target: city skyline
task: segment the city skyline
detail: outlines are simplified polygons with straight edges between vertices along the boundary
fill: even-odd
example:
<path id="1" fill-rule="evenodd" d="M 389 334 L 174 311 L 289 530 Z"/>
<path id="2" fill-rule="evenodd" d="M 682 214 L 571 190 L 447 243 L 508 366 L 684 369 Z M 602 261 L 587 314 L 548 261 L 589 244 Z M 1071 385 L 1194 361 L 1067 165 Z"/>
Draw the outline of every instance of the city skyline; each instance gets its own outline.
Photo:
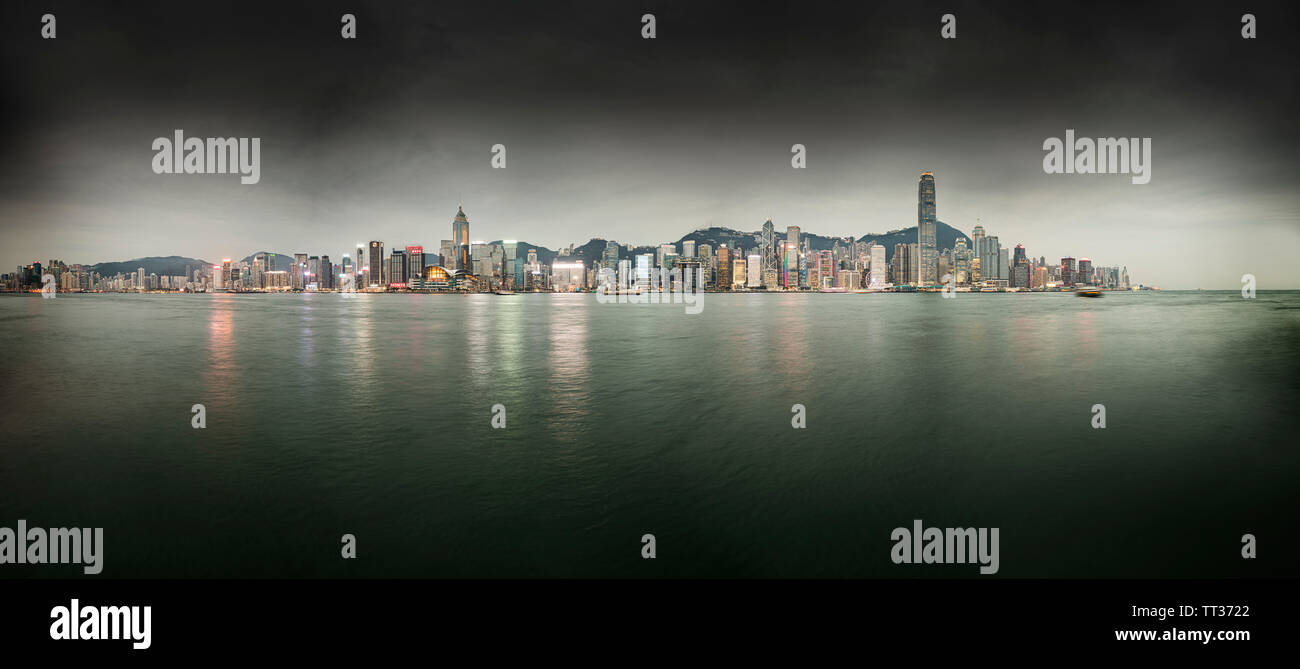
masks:
<path id="1" fill-rule="evenodd" d="M 161 260 L 186 262 L 183 273 L 145 273 L 145 268 L 110 274 L 93 265 L 52 260 L 43 268 L 39 260 L 3 276 L 5 291 L 51 290 L 43 281 L 52 278 L 60 292 L 211 291 L 388 291 L 392 290 L 492 292 L 497 291 L 563 292 L 653 290 L 659 281 L 664 289 L 681 289 L 682 272 L 698 275 L 696 288 L 718 291 L 853 291 L 858 292 L 952 290 L 989 292 L 1066 290 L 1080 285 L 1125 290 L 1153 287 L 1132 281 L 1127 266 L 1096 265 L 1090 258 L 1061 257 L 1058 265 L 1028 256 L 1023 243 L 1010 250 L 978 223 L 969 237 L 952 227 L 954 245 L 938 248 L 936 175 L 928 171 L 918 176 L 916 242 L 908 242 L 907 229 L 876 235 L 821 238 L 831 248 L 817 248 L 798 225 L 789 225 L 779 241 L 771 218 L 755 233 L 715 228 L 700 231 L 728 235 L 728 241 L 686 239 L 652 246 L 634 246 L 595 237 L 582 247 L 605 241 L 582 253 L 572 245 L 552 252 L 549 265 L 531 245 L 521 246 L 517 240 L 472 241 L 469 219 L 461 201 L 451 222 L 451 239 L 442 239 L 435 252 L 426 252 L 423 244 L 394 247 L 386 254 L 384 240 L 357 243 L 355 257 L 345 252 L 335 265 L 328 256 L 294 252 L 288 270 L 276 270 L 278 252 L 260 251 L 236 262 L 226 257 L 218 265 L 199 259 L 172 256 Z M 888 257 L 890 236 L 894 236 L 892 261 Z"/>

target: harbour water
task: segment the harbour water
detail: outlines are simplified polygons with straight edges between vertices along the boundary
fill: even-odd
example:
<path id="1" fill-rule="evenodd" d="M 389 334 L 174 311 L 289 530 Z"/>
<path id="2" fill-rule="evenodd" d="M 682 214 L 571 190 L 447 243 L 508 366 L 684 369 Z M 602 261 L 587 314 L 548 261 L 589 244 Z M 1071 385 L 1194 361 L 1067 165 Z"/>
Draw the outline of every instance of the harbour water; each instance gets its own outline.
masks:
<path id="1" fill-rule="evenodd" d="M 1234 292 L 1141 292 L 1083 301 L 1067 294 L 706 295 L 701 314 L 678 305 L 599 304 L 594 295 L 114 295 L 4 296 L 0 302 L 0 526 L 104 527 L 104 577 L 585 577 L 981 577 L 974 566 L 896 565 L 889 560 L 893 527 L 1000 527 L 1001 568 L 996 577 L 1238 577 L 1296 574 L 1300 344 L 1300 292 L 1262 292 L 1253 300 Z M 80 577 L 77 567 L 5 565 L 0 577 Z M 1241 535 L 1258 536 L 1259 558 L 1242 560 Z M 340 559 L 340 536 L 357 539 L 357 560 Z M 657 558 L 641 559 L 641 536 L 655 534 Z M 206 428 L 191 427 L 194 404 L 205 406 Z M 795 404 L 805 407 L 807 427 L 791 427 Z M 1093 428 L 1096 404 L 1105 406 L 1106 427 Z M 505 428 L 493 428 L 494 405 L 504 407 Z"/>

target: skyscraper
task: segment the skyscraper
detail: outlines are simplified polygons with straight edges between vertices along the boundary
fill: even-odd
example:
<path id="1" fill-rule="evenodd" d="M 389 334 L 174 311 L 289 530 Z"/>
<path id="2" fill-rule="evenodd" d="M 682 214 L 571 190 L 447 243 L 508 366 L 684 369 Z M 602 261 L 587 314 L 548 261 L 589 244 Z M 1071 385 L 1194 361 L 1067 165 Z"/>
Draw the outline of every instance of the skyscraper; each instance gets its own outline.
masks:
<path id="1" fill-rule="evenodd" d="M 1074 285 L 1075 279 L 1075 260 L 1071 257 L 1065 257 L 1061 259 L 1061 267 L 1060 271 L 1061 279 L 1061 285 L 1066 286 L 1070 286 Z"/>
<path id="2" fill-rule="evenodd" d="M 770 218 L 762 225 L 760 236 L 760 244 L 759 255 L 761 256 L 760 271 L 765 273 L 769 270 L 775 269 L 776 265 L 775 260 L 774 237 L 774 225 Z"/>
<path id="3" fill-rule="evenodd" d="M 354 257 L 354 268 L 355 290 L 362 290 L 366 287 L 367 283 L 365 268 L 367 262 L 365 252 L 365 246 L 359 242 L 356 246 L 356 254 Z"/>
<path id="4" fill-rule="evenodd" d="M 307 270 L 308 255 L 304 253 L 295 253 L 291 275 L 291 287 L 296 290 L 302 290 L 305 284 L 304 279 L 304 275 Z"/>
<path id="5" fill-rule="evenodd" d="M 936 200 L 934 175 L 930 172 L 923 172 L 920 176 L 918 186 L 918 242 L 919 256 L 918 281 L 920 285 L 932 285 L 937 283 Z"/>
<path id="6" fill-rule="evenodd" d="M 458 211 L 453 221 L 452 249 L 455 256 L 455 261 L 452 269 L 469 271 L 469 222 L 462 206 L 458 205 Z"/>
<path id="7" fill-rule="evenodd" d="M 1078 269 L 1075 281 L 1082 285 L 1089 285 L 1093 284 L 1093 270 L 1092 261 L 1087 258 L 1081 258 L 1078 262 Z"/>
<path id="8" fill-rule="evenodd" d="M 382 241 L 371 241 L 369 245 L 369 255 L 367 264 L 369 268 L 367 280 L 368 286 L 377 287 L 386 286 L 384 279 L 384 245 Z"/>
<path id="9" fill-rule="evenodd" d="M 883 288 L 886 282 L 886 249 L 884 245 L 878 244 L 873 244 L 870 249 L 871 254 L 869 287 L 873 289 L 878 289 Z"/>
<path id="10" fill-rule="evenodd" d="M 387 283 L 384 285 L 395 285 L 404 287 L 406 283 L 406 276 L 407 270 L 405 253 L 403 249 L 393 249 L 389 261 L 389 265 L 387 269 Z"/>
<path id="11" fill-rule="evenodd" d="M 726 245 L 724 244 L 719 246 L 717 254 L 717 274 L 716 287 L 718 290 L 727 291 L 731 290 L 733 266 L 730 251 Z"/>

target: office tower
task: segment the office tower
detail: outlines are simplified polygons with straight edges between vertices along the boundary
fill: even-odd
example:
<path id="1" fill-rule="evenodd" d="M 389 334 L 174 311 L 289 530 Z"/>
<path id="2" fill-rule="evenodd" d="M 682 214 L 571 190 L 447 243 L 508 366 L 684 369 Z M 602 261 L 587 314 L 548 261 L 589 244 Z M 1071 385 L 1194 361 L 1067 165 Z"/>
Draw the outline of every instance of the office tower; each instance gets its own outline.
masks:
<path id="1" fill-rule="evenodd" d="M 884 287 L 887 281 L 886 276 L 886 250 L 885 245 L 875 244 L 870 247 L 871 260 L 870 265 L 870 280 L 869 287 L 875 289 L 879 289 Z"/>
<path id="2" fill-rule="evenodd" d="M 502 247 L 502 266 L 503 280 L 507 286 L 514 290 L 521 289 L 523 281 L 522 268 L 523 264 L 517 253 L 518 240 L 503 240 Z M 606 254 L 610 251 L 607 243 Z"/>
<path id="3" fill-rule="evenodd" d="M 1000 243 L 998 236 L 986 235 L 982 241 L 981 266 L 982 276 L 984 280 L 990 280 L 1000 278 L 998 271 L 998 263 Z"/>
<path id="4" fill-rule="evenodd" d="M 983 261 L 985 230 L 982 225 L 977 223 L 971 235 L 972 244 L 971 249 L 972 258 L 980 258 L 982 263 Z"/>
<path id="5" fill-rule="evenodd" d="M 1010 279 L 1010 256 L 1008 250 L 1004 247 L 998 246 L 998 267 L 999 269 L 998 278 L 1004 280 Z"/>
<path id="6" fill-rule="evenodd" d="M 937 222 L 935 183 L 932 172 L 925 172 L 920 175 L 918 186 L 918 245 L 919 251 L 918 282 L 922 285 L 932 285 L 937 283 L 937 251 L 936 234 Z"/>
<path id="7" fill-rule="evenodd" d="M 1049 279 L 1049 272 L 1047 266 L 1039 266 L 1033 269 L 1033 278 L 1031 284 L 1031 289 L 1040 289 L 1045 287 Z"/>
<path id="8" fill-rule="evenodd" d="M 1072 257 L 1065 257 L 1061 259 L 1060 271 L 1061 283 L 1062 286 L 1069 286 L 1074 285 L 1076 268 L 1075 261 Z"/>
<path id="9" fill-rule="evenodd" d="M 676 254 L 676 248 L 675 244 L 665 243 L 656 248 L 656 267 L 665 267 L 665 256 L 670 253 Z"/>
<path id="10" fill-rule="evenodd" d="M 405 247 L 405 255 L 406 265 L 404 281 L 409 284 L 413 278 L 419 277 L 422 281 L 425 263 L 423 246 L 409 245 Z"/>
<path id="11" fill-rule="evenodd" d="M 783 247 L 781 269 L 781 283 L 782 287 L 789 290 L 798 288 L 798 250 L 788 240 L 781 243 Z"/>
<path id="12" fill-rule="evenodd" d="M 470 243 L 469 232 L 469 222 L 462 206 L 458 204 L 458 211 L 453 220 L 452 227 L 452 244 L 456 247 L 465 246 Z"/>
<path id="13" fill-rule="evenodd" d="M 304 287 L 303 275 L 306 270 L 307 254 L 303 253 L 295 253 L 293 256 L 293 263 L 290 269 L 291 288 L 295 290 L 300 290 Z"/>
<path id="14" fill-rule="evenodd" d="M 356 253 L 353 258 L 355 290 L 363 290 L 367 285 L 367 274 L 366 269 L 367 261 L 365 253 L 365 246 L 359 242 L 356 246 Z"/>
<path id="15" fill-rule="evenodd" d="M 611 240 L 606 242 L 606 246 L 603 253 L 602 260 L 602 264 L 608 268 L 614 268 L 618 265 L 619 257 L 619 246 L 617 242 Z M 693 258 L 694 242 L 688 242 L 690 248 L 692 252 L 691 255 Z"/>
<path id="16" fill-rule="evenodd" d="M 369 269 L 367 280 L 368 287 L 386 287 L 385 278 L 384 245 L 382 241 L 371 241 L 369 244 L 369 254 L 367 262 Z"/>
<path id="17" fill-rule="evenodd" d="M 836 266 L 833 250 L 823 250 L 816 253 L 815 258 L 816 275 L 815 281 L 810 277 L 810 287 L 817 289 L 835 285 L 836 277 Z"/>
<path id="18" fill-rule="evenodd" d="M 234 277 L 232 271 L 232 260 L 227 258 L 223 260 L 221 268 L 222 280 L 222 285 L 225 290 L 234 290 Z M 142 267 L 138 271 L 138 285 L 143 283 L 144 271 Z"/>
<path id="19" fill-rule="evenodd" d="M 747 272 L 747 279 L 746 286 L 751 289 L 762 286 L 762 258 L 759 252 L 755 252 L 750 254 L 747 258 L 746 268 Z"/>
<path id="20" fill-rule="evenodd" d="M 1009 285 L 1016 288 L 1027 289 L 1031 287 L 1033 268 L 1022 244 L 1017 244 L 1015 248 L 1010 273 Z"/>
<path id="21" fill-rule="evenodd" d="M 570 260 L 565 262 L 560 262 L 557 254 L 557 260 L 552 263 L 552 289 L 557 292 L 576 292 L 582 290 L 585 285 L 585 268 L 583 262 Z"/>
<path id="22" fill-rule="evenodd" d="M 340 278 L 346 276 L 352 276 L 355 282 L 355 271 L 350 257 L 348 254 L 344 254 L 341 261 L 341 273 Z M 346 287 L 345 280 L 339 282 L 339 289 Z M 355 288 L 357 284 L 353 283 L 353 288 Z"/>
<path id="23" fill-rule="evenodd" d="M 334 267 L 328 255 L 322 255 L 319 260 L 319 274 L 317 278 L 318 285 L 318 289 L 323 290 L 334 290 Z"/>
<path id="24" fill-rule="evenodd" d="M 786 242 L 792 245 L 797 251 L 801 246 L 801 230 L 799 226 L 788 226 L 786 234 Z"/>
<path id="25" fill-rule="evenodd" d="M 390 256 L 387 271 L 387 286 L 405 286 L 407 269 L 404 249 L 393 249 Z"/>
<path id="26" fill-rule="evenodd" d="M 646 253 L 636 255 L 635 285 L 644 288 L 649 286 L 650 282 L 650 274 L 654 257 L 653 255 Z"/>
<path id="27" fill-rule="evenodd" d="M 731 290 L 733 265 L 730 250 L 725 243 L 719 246 L 717 253 L 717 276 L 716 287 L 718 290 L 727 291 Z"/>
<path id="28" fill-rule="evenodd" d="M 1078 268 L 1075 280 L 1078 284 L 1085 285 L 1091 285 L 1093 282 L 1093 272 L 1092 261 L 1087 258 L 1081 258 L 1078 262 Z"/>
<path id="29" fill-rule="evenodd" d="M 761 257 L 760 269 L 764 274 L 769 270 L 773 270 L 776 266 L 776 258 L 774 225 L 769 217 L 762 226 L 760 234 L 760 245 L 759 254 Z"/>
<path id="30" fill-rule="evenodd" d="M 747 260 L 737 252 L 737 254 L 732 263 L 732 270 L 731 275 L 732 279 L 731 284 L 733 289 L 744 289 L 747 283 Z"/>
<path id="31" fill-rule="evenodd" d="M 971 249 L 968 247 L 964 238 L 958 238 L 955 245 L 955 249 L 953 253 L 954 261 L 954 273 L 956 282 L 960 285 L 969 283 L 970 279 Z"/>

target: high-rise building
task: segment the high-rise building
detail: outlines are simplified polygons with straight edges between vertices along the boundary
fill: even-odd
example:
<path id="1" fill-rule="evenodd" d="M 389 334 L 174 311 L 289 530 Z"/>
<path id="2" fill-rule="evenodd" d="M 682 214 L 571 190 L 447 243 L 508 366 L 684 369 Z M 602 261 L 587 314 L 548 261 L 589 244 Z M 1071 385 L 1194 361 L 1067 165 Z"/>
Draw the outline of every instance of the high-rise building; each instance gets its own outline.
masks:
<path id="1" fill-rule="evenodd" d="M 693 240 L 684 240 L 682 243 L 682 258 L 695 258 L 696 252 L 696 242 Z"/>
<path id="2" fill-rule="evenodd" d="M 1060 273 L 1061 275 L 1061 286 L 1070 286 L 1074 285 L 1076 272 L 1075 259 L 1071 257 L 1065 257 L 1061 259 Z"/>
<path id="3" fill-rule="evenodd" d="M 770 218 L 763 223 L 760 234 L 760 244 L 759 255 L 761 256 L 760 271 L 765 274 L 769 270 L 774 270 L 776 267 L 776 256 L 774 224 Z"/>
<path id="4" fill-rule="evenodd" d="M 886 283 L 886 249 L 884 245 L 879 244 L 875 244 L 870 247 L 871 260 L 870 265 L 870 274 L 869 287 L 873 289 L 880 289 L 884 287 Z"/>
<path id="5" fill-rule="evenodd" d="M 222 285 L 225 290 L 235 290 L 232 268 L 232 260 L 228 258 L 223 260 L 222 265 L 222 277 L 223 281 Z M 144 272 L 143 268 L 139 268 L 137 286 L 142 286 L 144 281 Z"/>
<path id="6" fill-rule="evenodd" d="M 731 291 L 733 266 L 730 250 L 725 243 L 719 246 L 717 253 L 717 282 L 716 289 L 726 291 Z"/>
<path id="7" fill-rule="evenodd" d="M 369 255 L 367 263 L 369 270 L 367 278 L 367 283 L 369 287 L 385 287 L 387 284 L 385 278 L 384 245 L 382 241 L 372 241 L 369 244 Z"/>
<path id="8" fill-rule="evenodd" d="M 301 290 L 305 287 L 304 275 L 307 270 L 308 255 L 304 253 L 295 253 L 293 257 L 293 265 L 291 269 L 291 287 L 295 290 Z"/>
<path id="9" fill-rule="evenodd" d="M 363 290 L 367 285 L 367 273 L 365 269 L 367 262 L 364 245 L 359 242 L 356 246 L 356 254 L 354 257 L 354 268 L 355 290 Z"/>
<path id="10" fill-rule="evenodd" d="M 606 246 L 603 253 L 602 260 L 603 266 L 607 268 L 616 268 L 619 260 L 619 246 L 617 242 L 611 240 L 606 242 Z M 692 253 L 693 257 L 694 246 L 694 242 L 689 242 Z"/>
<path id="11" fill-rule="evenodd" d="M 745 288 L 747 281 L 747 263 L 746 259 L 738 253 L 736 257 L 733 259 L 731 276 L 732 278 L 731 285 L 733 289 L 741 289 Z"/>
<path id="12" fill-rule="evenodd" d="M 746 286 L 751 289 L 762 286 L 762 259 L 760 253 L 751 253 L 747 258 L 746 268 L 747 270 L 747 279 Z"/>
<path id="13" fill-rule="evenodd" d="M 458 204 L 458 211 L 453 220 L 452 227 L 452 251 L 454 258 L 451 269 L 470 271 L 469 255 L 470 249 L 469 222 L 462 206 Z"/>
<path id="14" fill-rule="evenodd" d="M 654 260 L 653 254 L 644 253 L 636 255 L 635 285 L 645 288 L 649 286 L 650 282 L 650 275 Z"/>
<path id="15" fill-rule="evenodd" d="M 972 242 L 971 249 L 972 258 L 979 258 L 983 261 L 985 230 L 982 225 L 978 223 L 973 230 L 971 237 Z"/>
<path id="16" fill-rule="evenodd" d="M 665 243 L 656 248 L 656 266 L 661 268 L 666 267 L 665 261 L 668 254 L 676 255 L 676 245 L 671 243 Z"/>
<path id="17" fill-rule="evenodd" d="M 392 286 L 405 287 L 407 268 L 405 253 L 403 249 L 393 249 L 390 256 L 387 271 L 387 285 Z"/>
<path id="18" fill-rule="evenodd" d="M 932 172 L 925 172 L 920 175 L 918 186 L 918 242 L 919 254 L 918 281 L 920 285 L 932 285 L 937 283 L 937 244 L 936 239 L 937 223 L 935 181 Z"/>
<path id="19" fill-rule="evenodd" d="M 957 238 L 955 245 L 955 249 L 953 253 L 954 261 L 954 268 L 955 280 L 957 284 L 962 285 L 969 283 L 971 279 L 970 275 L 972 251 L 968 247 L 964 238 Z"/>
<path id="20" fill-rule="evenodd" d="M 788 226 L 786 234 L 786 242 L 792 245 L 796 249 L 801 249 L 801 230 L 799 226 Z"/>
<path id="21" fill-rule="evenodd" d="M 405 273 L 405 282 L 409 284 L 413 278 L 418 278 L 423 279 L 425 262 L 423 246 L 409 245 L 405 247 L 406 268 Z"/>
<path id="22" fill-rule="evenodd" d="M 1093 268 L 1091 259 L 1086 258 L 1081 258 L 1078 262 L 1078 268 L 1076 278 L 1076 282 L 1081 285 L 1089 285 L 1093 284 Z"/>

